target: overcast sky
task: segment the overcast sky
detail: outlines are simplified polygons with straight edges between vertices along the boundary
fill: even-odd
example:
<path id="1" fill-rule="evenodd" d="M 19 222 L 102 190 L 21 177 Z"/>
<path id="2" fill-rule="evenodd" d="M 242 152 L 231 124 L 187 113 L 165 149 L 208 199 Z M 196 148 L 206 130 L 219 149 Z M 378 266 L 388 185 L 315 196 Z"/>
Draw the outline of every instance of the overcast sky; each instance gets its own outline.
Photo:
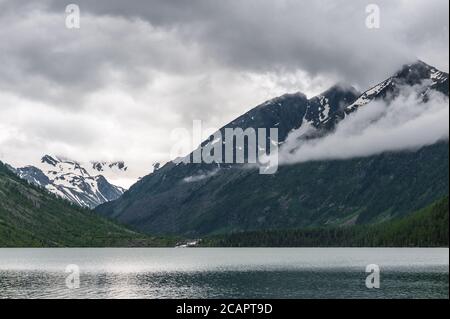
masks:
<path id="1" fill-rule="evenodd" d="M 169 160 L 171 144 L 170 131 L 182 127 L 190 128 L 194 119 L 203 120 L 206 127 L 220 127 L 265 100 L 289 92 L 300 91 L 311 97 L 338 82 L 350 84 L 362 90 L 386 78 L 402 65 L 418 58 L 448 73 L 449 45 L 448 0 L 397 0 L 375 1 L 353 0 L 315 1 L 287 0 L 199 0 L 179 1 L 161 0 L 47 1 L 0 0 L 0 160 L 19 166 L 35 163 L 45 153 L 64 155 L 80 161 L 101 160 L 125 160 L 130 168 L 129 175 L 133 178 L 147 174 L 153 162 Z M 71 2 L 79 5 L 81 12 L 81 29 L 67 29 L 65 7 Z M 365 10 L 368 3 L 379 4 L 381 17 L 379 29 L 368 29 L 365 24 L 367 14 Z"/>

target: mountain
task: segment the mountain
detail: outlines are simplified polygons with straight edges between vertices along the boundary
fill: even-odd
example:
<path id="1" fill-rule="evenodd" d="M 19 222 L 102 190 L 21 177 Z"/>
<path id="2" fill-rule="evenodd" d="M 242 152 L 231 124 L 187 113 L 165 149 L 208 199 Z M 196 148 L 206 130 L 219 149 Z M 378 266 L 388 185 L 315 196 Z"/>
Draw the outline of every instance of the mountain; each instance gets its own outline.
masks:
<path id="1" fill-rule="evenodd" d="M 448 142 L 442 142 L 419 150 L 380 154 L 370 157 L 330 161 L 318 161 L 280 167 L 277 173 L 272 175 L 260 175 L 257 169 L 244 168 L 236 164 L 190 164 L 170 162 L 139 181 L 115 201 L 101 205 L 95 210 L 100 214 L 133 226 L 145 232 L 154 233 L 182 234 L 188 236 L 201 236 L 210 234 L 267 229 L 280 229 L 319 226 L 375 223 L 406 215 L 423 207 L 448 194 Z M 284 142 L 289 133 L 308 123 L 317 128 L 320 134 L 332 134 L 335 125 L 351 113 L 362 107 L 370 107 L 369 102 L 376 100 L 393 101 L 402 86 L 413 86 L 419 83 L 425 84 L 426 89 L 422 94 L 425 103 L 430 90 L 438 91 L 448 96 L 448 75 L 420 61 L 406 66 L 391 77 L 365 92 L 359 93 L 353 88 L 343 85 L 338 85 L 311 99 L 300 93 L 284 95 L 261 104 L 222 128 L 221 133 L 227 128 L 239 128 L 279 127 L 279 144 Z M 212 142 L 212 137 L 201 144 L 202 148 Z"/>
<path id="2" fill-rule="evenodd" d="M 28 166 L 11 170 L 21 178 L 40 187 L 44 188 L 62 198 L 66 199 L 80 206 L 84 207 L 93 208 L 103 203 L 116 199 L 122 195 L 125 190 L 118 186 L 113 185 L 102 175 L 94 175 L 77 162 L 72 160 L 62 159 L 55 156 L 45 155 L 41 160 L 39 167 L 32 166 Z M 91 171 L 96 172 L 103 172 L 105 169 L 100 162 L 92 165 Z M 108 169 L 115 168 L 119 170 L 126 170 L 124 163 L 115 163 L 110 166 L 104 164 Z"/>
<path id="3" fill-rule="evenodd" d="M 0 162 L 0 247 L 99 247 L 110 246 L 117 247 L 157 245 L 167 244 L 164 241 L 138 233 L 114 222 L 103 218 L 86 209 L 79 207 L 19 178 Z"/>

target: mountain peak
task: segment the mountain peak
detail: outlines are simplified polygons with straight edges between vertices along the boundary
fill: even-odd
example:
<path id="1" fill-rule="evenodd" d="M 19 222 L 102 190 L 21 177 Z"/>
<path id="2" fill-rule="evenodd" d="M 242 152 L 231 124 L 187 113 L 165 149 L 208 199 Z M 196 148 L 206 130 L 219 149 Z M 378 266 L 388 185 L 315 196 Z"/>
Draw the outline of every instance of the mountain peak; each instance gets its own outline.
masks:
<path id="1" fill-rule="evenodd" d="M 448 74 L 437 69 L 418 59 L 416 62 L 403 65 L 401 69 L 392 76 L 376 85 L 365 92 L 353 103 L 346 107 L 346 113 L 350 113 L 354 111 L 358 108 L 367 104 L 376 99 L 383 99 L 387 101 L 394 99 L 399 93 L 402 86 L 411 86 L 424 84 L 428 87 L 444 94 L 448 96 Z"/>
<path id="2" fill-rule="evenodd" d="M 325 91 L 318 95 L 319 96 L 323 96 L 327 97 L 331 95 L 333 95 L 340 92 L 348 92 L 358 96 L 360 93 L 357 89 L 350 85 L 342 82 L 338 82 L 329 88 Z"/>
<path id="3" fill-rule="evenodd" d="M 449 78 L 447 74 L 424 62 L 418 59 L 416 62 L 410 64 L 406 64 L 392 77 L 401 81 L 406 84 L 411 85 L 419 84 L 424 80 L 431 79 L 434 83 L 434 84 L 442 82 Z"/>
<path id="4" fill-rule="evenodd" d="M 41 159 L 41 163 L 52 165 L 52 166 L 56 166 L 56 164 L 60 162 L 60 161 L 52 156 L 48 155 L 44 155 Z"/>
<path id="5" fill-rule="evenodd" d="M 349 85 L 341 83 L 337 83 L 322 93 L 308 100 L 308 108 L 306 113 L 304 119 L 315 127 L 332 128 L 336 122 L 343 118 L 344 114 L 344 108 L 355 101 L 360 94 L 355 88 Z"/>

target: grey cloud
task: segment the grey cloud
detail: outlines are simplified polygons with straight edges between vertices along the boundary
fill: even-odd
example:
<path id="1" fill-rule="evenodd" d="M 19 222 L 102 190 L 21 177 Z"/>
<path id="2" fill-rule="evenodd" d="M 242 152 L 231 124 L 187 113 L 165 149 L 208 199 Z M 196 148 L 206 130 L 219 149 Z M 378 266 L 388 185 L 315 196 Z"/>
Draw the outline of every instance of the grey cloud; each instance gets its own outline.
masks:
<path id="1" fill-rule="evenodd" d="M 27 7 L 16 10 L 6 10 L 1 17 L 0 46 L 0 85 L 3 89 L 15 92 L 28 98 L 54 102 L 60 105 L 68 105 L 81 107 L 84 99 L 88 94 L 116 83 L 132 91 L 156 80 L 154 72 L 181 73 L 194 72 L 198 66 L 205 63 L 199 59 L 195 48 L 183 43 L 169 30 L 158 29 L 141 20 L 132 20 L 115 17 L 85 14 L 80 30 L 68 30 L 64 24 L 64 10 L 60 12 L 50 11 L 44 6 L 31 6 L 29 3 Z"/>
<path id="2" fill-rule="evenodd" d="M 248 69 L 259 72 L 293 70 L 299 67 L 313 75 L 323 74 L 339 77 L 341 81 L 347 81 L 365 86 L 374 81 L 380 80 L 404 63 L 414 59 L 423 53 L 429 54 L 428 49 L 439 52 L 438 66 L 448 68 L 448 40 L 443 45 L 441 40 L 448 35 L 448 0 L 375 1 L 381 8 L 381 28 L 377 30 L 368 30 L 365 25 L 365 6 L 374 1 L 360 1 L 334 0 L 314 1 L 284 0 L 210 1 L 206 0 L 178 1 L 163 0 L 122 2 L 118 0 L 108 1 L 78 1 L 83 9 L 92 13 L 128 17 L 138 17 L 156 26 L 178 30 L 182 40 L 200 43 L 207 56 L 228 66 L 240 69 Z M 53 7 L 60 9 L 60 4 Z"/>
<path id="3" fill-rule="evenodd" d="M 381 7 L 381 29 L 372 31 L 365 27 L 365 7 L 370 1 L 325 0 L 321 1 L 277 0 L 217 1 L 204 0 L 176 1 L 172 0 L 96 1 L 78 0 L 82 14 L 82 28 L 77 31 L 66 30 L 63 26 L 65 2 L 47 0 L 42 2 L 31 1 L 5 1 L 1 6 L 6 8 L 2 17 L 2 63 L 0 80 L 6 89 L 20 89 L 25 94 L 58 96 L 74 92 L 88 92 L 107 85 L 111 81 L 110 72 L 122 75 L 121 82 L 133 88 L 153 80 L 148 71 L 207 73 L 216 64 L 229 69 L 261 73 L 270 72 L 280 75 L 300 69 L 305 71 L 312 77 L 330 77 L 338 81 L 350 83 L 364 88 L 383 79 L 404 63 L 419 57 L 447 71 L 448 65 L 448 37 L 448 0 L 376 1 Z M 48 92 L 36 88 L 39 81 L 48 86 L 54 85 L 62 91 Z M 33 23 L 16 24 L 18 19 L 33 20 Z M 21 83 L 25 77 L 30 78 Z"/>
<path id="4" fill-rule="evenodd" d="M 210 178 L 214 176 L 218 173 L 218 170 L 214 170 L 207 173 L 201 174 L 196 175 L 187 177 L 183 179 L 184 182 L 189 183 L 198 182 L 202 180 Z"/>

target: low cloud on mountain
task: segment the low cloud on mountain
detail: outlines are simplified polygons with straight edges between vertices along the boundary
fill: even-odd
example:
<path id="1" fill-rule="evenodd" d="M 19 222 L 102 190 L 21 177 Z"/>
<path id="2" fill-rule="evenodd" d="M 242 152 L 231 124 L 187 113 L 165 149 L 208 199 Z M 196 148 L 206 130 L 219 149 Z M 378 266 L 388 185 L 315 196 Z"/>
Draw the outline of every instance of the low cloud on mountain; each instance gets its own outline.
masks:
<path id="1" fill-rule="evenodd" d="M 397 151 L 416 150 L 424 146 L 449 139 L 449 101 L 447 97 L 437 92 L 429 92 L 429 101 L 425 104 L 421 95 L 421 86 L 403 87 L 399 97 L 389 103 L 379 100 L 374 101 L 347 116 L 337 127 L 335 132 L 322 138 L 305 140 L 300 137 L 311 133 L 314 129 L 306 124 L 298 130 L 292 132 L 288 137 L 285 144 L 280 147 L 280 164 L 290 164 L 310 161 L 344 159 L 370 156 L 386 152 Z"/>

